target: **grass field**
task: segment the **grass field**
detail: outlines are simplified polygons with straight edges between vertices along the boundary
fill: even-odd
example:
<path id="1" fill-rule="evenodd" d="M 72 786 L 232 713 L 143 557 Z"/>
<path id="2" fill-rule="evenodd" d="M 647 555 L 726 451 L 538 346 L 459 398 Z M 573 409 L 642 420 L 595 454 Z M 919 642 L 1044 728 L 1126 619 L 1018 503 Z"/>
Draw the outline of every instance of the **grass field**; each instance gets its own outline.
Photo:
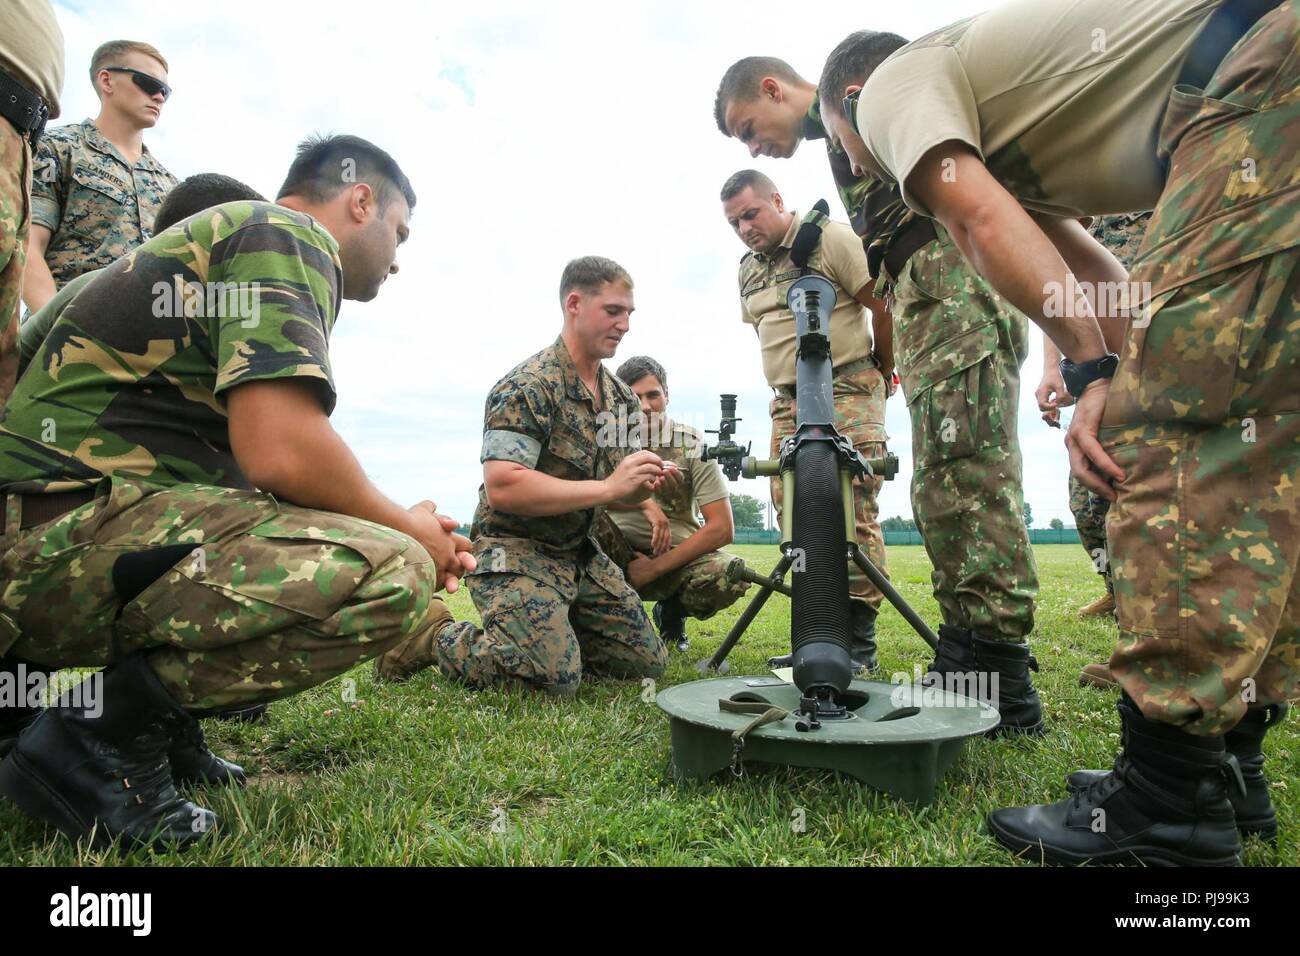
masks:
<path id="1" fill-rule="evenodd" d="M 677 788 L 671 778 L 668 721 L 635 683 L 586 682 L 576 700 L 558 701 L 523 692 L 469 693 L 428 672 L 398 687 L 372 685 L 369 665 L 354 670 L 355 696 L 341 680 L 272 706 L 270 721 L 254 727 L 207 723 L 211 746 L 255 773 L 247 790 L 200 794 L 223 821 L 214 839 L 203 848 L 169 855 L 91 853 L 23 816 L 7 801 L 0 805 L 0 865 L 159 863 L 179 865 L 693 864 L 1006 865 L 1015 861 L 984 833 L 983 818 L 994 807 L 1063 797 L 1065 776 L 1075 768 L 1108 766 L 1119 743 L 1115 695 L 1077 686 L 1079 667 L 1108 656 L 1115 632 L 1110 621 L 1082 621 L 1074 610 L 1100 593 L 1099 581 L 1077 545 L 1036 547 L 1042 586 L 1034 648 L 1042 670 L 1036 678 L 1051 727 L 1042 740 L 974 740 L 941 784 L 937 802 L 919 810 L 823 772 L 750 768 L 748 776 Z M 1293 719 L 1268 737 L 1269 771 L 1282 828 L 1278 849 L 1251 840 L 1243 858 L 1248 865 L 1296 865 L 1300 798 L 1300 721 Z M 732 657 L 733 673 L 763 673 L 765 657 L 788 648 L 788 600 L 775 595 Z M 879 620 L 881 660 L 886 675 L 929 663 L 929 650 L 891 609 Z M 889 567 L 896 586 L 931 622 L 937 617 L 923 548 L 892 548 Z M 744 604 L 705 622 L 691 622 L 691 652 L 675 655 L 661 686 L 697 679 L 693 663 L 715 649 Z M 775 548 L 748 545 L 732 549 L 764 572 L 775 562 Z M 457 616 L 476 616 L 466 592 L 450 600 Z M 805 832 L 792 832 L 792 814 L 804 810 Z"/>

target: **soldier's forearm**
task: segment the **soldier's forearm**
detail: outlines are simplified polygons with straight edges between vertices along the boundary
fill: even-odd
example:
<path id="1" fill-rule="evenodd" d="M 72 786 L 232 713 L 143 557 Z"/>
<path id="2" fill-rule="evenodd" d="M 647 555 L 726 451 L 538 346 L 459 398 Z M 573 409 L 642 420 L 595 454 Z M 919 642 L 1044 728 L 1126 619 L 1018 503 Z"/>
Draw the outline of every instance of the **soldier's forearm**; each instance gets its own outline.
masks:
<path id="1" fill-rule="evenodd" d="M 485 489 L 489 504 L 495 509 L 526 517 L 550 517 L 610 504 L 606 483 L 598 480 L 576 481 L 565 480 L 509 462 L 485 462 Z"/>
<path id="2" fill-rule="evenodd" d="M 31 312 L 36 312 L 53 298 L 57 291 L 56 284 L 44 259 L 43 245 L 38 253 L 36 241 L 29 241 L 26 264 L 23 273 L 22 298 Z"/>
<path id="3" fill-rule="evenodd" d="M 706 524 L 669 551 L 653 559 L 658 577 L 675 571 L 701 556 L 724 547 L 729 541 L 724 528 L 716 524 Z"/>

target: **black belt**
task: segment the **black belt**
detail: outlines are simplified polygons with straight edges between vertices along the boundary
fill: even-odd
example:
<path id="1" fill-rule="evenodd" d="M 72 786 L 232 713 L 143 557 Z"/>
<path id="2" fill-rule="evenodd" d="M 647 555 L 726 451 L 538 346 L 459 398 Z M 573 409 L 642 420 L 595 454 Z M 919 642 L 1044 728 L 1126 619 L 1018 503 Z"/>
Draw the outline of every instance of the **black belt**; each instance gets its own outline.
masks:
<path id="1" fill-rule="evenodd" d="M 52 521 L 93 500 L 96 495 L 94 487 L 61 492 L 21 494 L 21 505 L 20 530 L 26 530 Z"/>
<path id="2" fill-rule="evenodd" d="M 883 261 L 892 280 L 896 281 L 911 255 L 923 246 L 938 238 L 931 219 L 918 215 L 902 227 L 891 241 L 884 254 Z"/>
<path id="3" fill-rule="evenodd" d="M 5 72 L 0 71 L 0 115 L 9 120 L 22 136 L 26 136 L 33 151 L 39 142 L 49 116 L 49 108 L 41 96 L 31 91 Z"/>
<path id="4" fill-rule="evenodd" d="M 1226 0 L 1223 5 L 1209 17 L 1193 40 L 1175 84 L 1203 90 L 1230 49 L 1265 15 L 1282 4 L 1283 0 Z"/>

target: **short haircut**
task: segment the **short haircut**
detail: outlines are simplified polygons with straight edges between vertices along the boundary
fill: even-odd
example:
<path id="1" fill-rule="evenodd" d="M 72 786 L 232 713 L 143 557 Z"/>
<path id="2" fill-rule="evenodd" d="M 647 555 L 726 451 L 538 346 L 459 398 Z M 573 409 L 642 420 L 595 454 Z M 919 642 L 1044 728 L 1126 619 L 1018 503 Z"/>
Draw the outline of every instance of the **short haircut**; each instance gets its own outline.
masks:
<path id="1" fill-rule="evenodd" d="M 826 60 L 818 86 L 818 95 L 825 108 L 839 110 L 846 86 L 863 84 L 881 63 L 897 50 L 909 42 L 897 34 L 875 31 L 858 31 L 852 33 L 837 45 Z"/>
<path id="2" fill-rule="evenodd" d="M 231 177 L 214 173 L 204 173 L 190 176 L 175 186 L 167 195 L 155 218 L 154 232 L 160 232 L 210 207 L 241 200 L 265 201 L 265 197 L 247 185 Z"/>
<path id="3" fill-rule="evenodd" d="M 277 195 L 277 200 L 296 195 L 312 202 L 327 202 L 344 189 L 362 182 L 372 187 L 381 210 L 387 207 L 394 193 L 399 193 L 413 212 L 416 202 L 416 196 L 408 179 L 394 159 L 384 150 L 364 139 L 350 135 L 312 135 L 298 145 L 296 157 Z"/>
<path id="4" fill-rule="evenodd" d="M 143 54 L 153 58 L 161 64 L 166 72 L 170 70 L 167 61 L 155 47 L 142 41 L 114 40 L 102 44 L 97 48 L 92 56 L 89 73 L 93 85 L 98 89 L 96 78 L 99 71 L 107 67 L 119 65 L 116 61 L 126 54 L 134 52 Z"/>
<path id="5" fill-rule="evenodd" d="M 721 201 L 725 202 L 737 196 L 747 188 L 753 188 L 756 194 L 770 198 L 777 190 L 775 183 L 766 175 L 760 171 L 752 169 L 745 169 L 735 173 L 727 179 L 722 188 L 720 196 Z"/>
<path id="6" fill-rule="evenodd" d="M 633 288 L 633 282 L 629 273 L 617 263 L 607 258 L 596 256 L 585 256 L 571 261 L 566 265 L 562 274 L 559 293 L 562 306 L 570 292 L 576 289 L 588 294 L 595 294 L 607 283 L 617 282 L 625 284 L 629 289 Z"/>
<path id="7" fill-rule="evenodd" d="M 716 94 L 714 112 L 715 120 L 720 131 L 727 136 L 733 135 L 726 128 L 725 115 L 727 108 L 731 103 L 752 101 L 762 95 L 758 85 L 765 76 L 772 76 L 788 82 L 802 83 L 806 82 L 786 61 L 773 57 L 753 56 L 741 59 L 732 65 L 724 74 Z"/>
<path id="8" fill-rule="evenodd" d="M 661 364 L 649 356 L 634 356 L 622 363 L 616 371 L 616 376 L 630 387 L 648 376 L 652 375 L 656 377 L 661 385 L 666 389 L 668 384 L 666 373 Z"/>

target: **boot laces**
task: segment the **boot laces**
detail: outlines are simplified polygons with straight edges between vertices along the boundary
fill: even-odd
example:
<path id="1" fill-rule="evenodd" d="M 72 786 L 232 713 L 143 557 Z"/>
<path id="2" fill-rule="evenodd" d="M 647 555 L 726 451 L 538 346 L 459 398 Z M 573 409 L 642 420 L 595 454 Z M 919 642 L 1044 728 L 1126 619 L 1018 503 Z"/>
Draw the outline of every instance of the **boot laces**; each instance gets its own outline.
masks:
<path id="1" fill-rule="evenodd" d="M 1095 804 L 1101 802 L 1118 788 L 1123 782 L 1123 773 L 1127 766 L 1127 759 L 1122 755 L 1117 758 L 1112 771 L 1101 776 L 1086 788 L 1075 793 L 1073 797 L 1073 807 L 1077 810 L 1081 808 L 1085 802 Z"/>
<path id="2" fill-rule="evenodd" d="M 124 807 L 143 806 L 155 802 L 160 796 L 170 803 L 178 800 L 172 779 L 171 766 L 166 750 L 170 740 L 165 721 L 158 721 L 131 739 L 125 747 L 115 748 L 112 754 L 111 766 L 104 771 L 107 777 L 120 780 L 125 796 Z"/>

